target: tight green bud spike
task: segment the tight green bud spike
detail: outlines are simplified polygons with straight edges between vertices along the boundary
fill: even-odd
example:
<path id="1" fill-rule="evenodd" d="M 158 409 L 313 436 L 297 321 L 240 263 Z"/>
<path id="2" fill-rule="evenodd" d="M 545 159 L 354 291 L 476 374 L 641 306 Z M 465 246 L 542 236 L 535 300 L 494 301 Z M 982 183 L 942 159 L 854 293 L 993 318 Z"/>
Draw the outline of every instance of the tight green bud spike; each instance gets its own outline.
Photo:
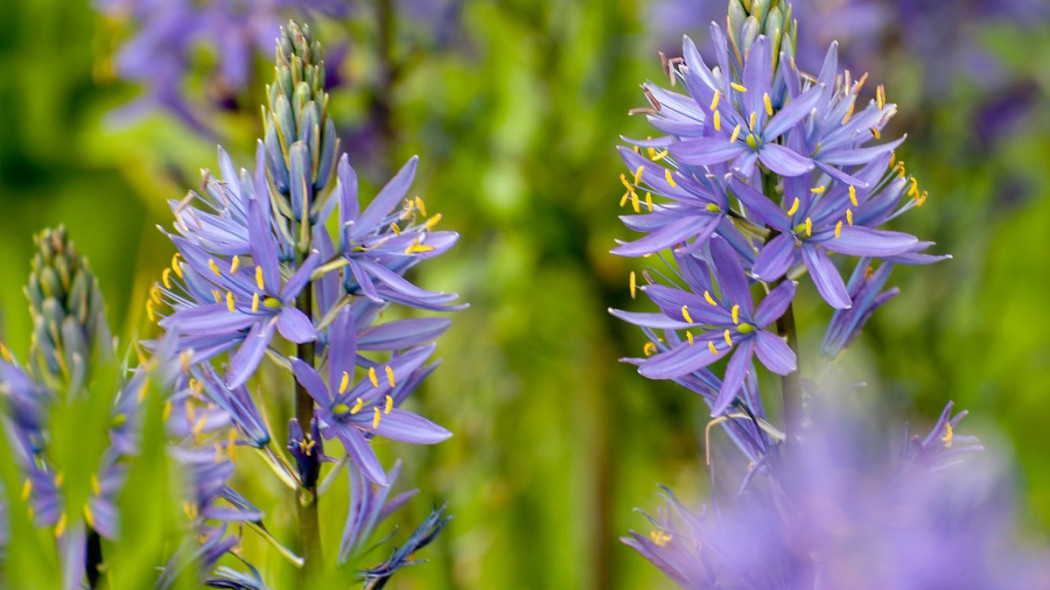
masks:
<path id="1" fill-rule="evenodd" d="M 335 127 L 327 110 L 328 96 L 324 89 L 325 73 L 320 44 L 312 40 L 309 27 L 290 22 L 278 38 L 274 82 L 267 87 L 268 103 L 263 109 L 268 176 L 275 190 L 274 204 L 290 226 L 303 225 L 298 232 L 307 235 L 322 205 L 315 196 L 323 194 L 334 167 L 338 144 Z"/>
<path id="2" fill-rule="evenodd" d="M 785 0 L 730 0 L 728 10 L 728 36 L 733 49 L 739 59 L 746 55 L 755 39 L 760 35 L 768 37 L 772 43 L 774 68 L 776 68 L 782 51 L 789 60 L 794 58 L 796 44 L 797 24 L 792 15 L 792 6 Z"/>
<path id="3" fill-rule="evenodd" d="M 84 385 L 88 368 L 93 358 L 108 359 L 112 354 L 112 341 L 106 320 L 103 300 L 95 277 L 89 268 L 86 259 L 78 255 L 64 228 L 60 226 L 55 229 L 46 229 L 34 238 L 37 248 L 31 264 L 32 268 L 25 293 L 29 301 L 33 328 L 30 350 L 30 366 L 36 377 L 56 389 L 67 388 L 77 390 Z"/>

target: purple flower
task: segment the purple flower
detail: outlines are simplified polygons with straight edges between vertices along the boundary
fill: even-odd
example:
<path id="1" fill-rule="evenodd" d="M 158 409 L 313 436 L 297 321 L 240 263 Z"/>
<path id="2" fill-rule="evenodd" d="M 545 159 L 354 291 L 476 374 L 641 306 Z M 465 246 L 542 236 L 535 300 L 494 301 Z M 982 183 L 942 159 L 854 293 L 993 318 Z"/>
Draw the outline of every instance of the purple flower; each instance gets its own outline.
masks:
<path id="1" fill-rule="evenodd" d="M 327 384 L 314 368 L 293 356 L 291 366 L 296 378 L 307 390 L 319 406 L 318 413 L 325 438 L 338 438 L 353 460 L 372 481 L 385 486 L 386 475 L 367 440 L 376 436 L 417 444 L 435 444 L 452 436 L 449 431 L 415 414 L 399 409 L 400 404 L 410 392 L 416 375 L 429 370 L 422 365 L 433 350 L 432 346 L 415 348 L 394 356 L 386 364 L 368 363 L 364 378 L 356 379 L 358 361 L 353 319 L 349 309 L 344 309 L 333 323 L 327 361 L 328 371 Z"/>
<path id="2" fill-rule="evenodd" d="M 878 269 L 873 269 L 869 259 L 862 259 L 858 264 L 845 287 L 853 304 L 852 308 L 836 310 L 828 327 L 820 353 L 829 358 L 835 358 L 850 345 L 857 336 L 875 309 L 899 294 L 899 290 L 895 287 L 882 291 L 892 268 L 890 264 L 879 265 Z"/>
<path id="3" fill-rule="evenodd" d="M 712 408 L 712 415 L 721 414 L 732 402 L 743 381 L 754 354 L 770 371 L 784 375 L 796 370 L 796 356 L 779 336 L 765 329 L 785 312 L 795 293 L 795 282 L 784 281 L 767 295 L 756 309 L 753 300 L 748 279 L 742 270 L 739 258 L 727 242 L 717 238 L 710 241 L 711 258 L 721 295 L 716 295 L 709 268 L 705 262 L 691 257 L 679 259 L 683 277 L 691 290 L 685 291 L 656 284 L 643 287 L 643 291 L 660 307 L 662 314 L 647 315 L 613 312 L 624 320 L 649 328 L 702 329 L 704 333 L 694 336 L 690 331 L 685 342 L 680 341 L 669 349 L 639 362 L 639 373 L 654 379 L 670 379 L 684 376 L 706 367 L 732 352 L 718 396 Z"/>
<path id="4" fill-rule="evenodd" d="M 990 463 L 967 461 L 965 466 L 930 465 L 923 455 L 905 449 L 896 453 L 875 435 L 868 416 L 853 416 L 821 411 L 796 447 L 775 450 L 767 460 L 750 464 L 739 492 L 694 513 L 667 491 L 667 505 L 653 518 L 650 534 L 634 533 L 624 540 L 684 588 L 783 589 L 834 588 L 1040 588 L 1046 587 L 1045 568 L 1018 548 L 1014 533 L 1008 493 Z M 959 416 L 950 421 L 944 416 L 921 444 L 932 452 L 970 453 L 975 444 L 945 426 L 958 423 Z M 734 477 L 732 466 L 715 462 L 716 477 Z"/>

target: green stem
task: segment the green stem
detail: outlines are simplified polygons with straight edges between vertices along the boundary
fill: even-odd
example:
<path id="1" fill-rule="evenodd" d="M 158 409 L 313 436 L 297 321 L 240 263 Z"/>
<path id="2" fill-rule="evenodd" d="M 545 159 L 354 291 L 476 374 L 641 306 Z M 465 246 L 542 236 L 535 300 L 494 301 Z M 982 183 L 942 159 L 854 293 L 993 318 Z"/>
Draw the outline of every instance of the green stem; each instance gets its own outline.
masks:
<path id="1" fill-rule="evenodd" d="M 782 390 L 782 399 L 785 427 L 785 440 L 790 441 L 798 436 L 802 421 L 802 390 L 800 369 L 781 378 Z M 789 305 L 786 311 L 777 321 L 777 329 L 779 335 L 786 338 L 788 345 L 795 354 L 798 366 L 800 365 L 798 339 L 793 309 L 793 305 Z"/>
<path id="2" fill-rule="evenodd" d="M 297 508 L 302 556 L 304 561 L 303 570 L 307 575 L 318 568 L 322 560 L 322 554 L 318 514 L 318 498 L 316 481 L 299 489 Z M 306 389 L 299 382 L 295 380 L 296 404 L 296 417 L 306 436 L 310 436 L 314 402 Z M 308 317 L 313 317 L 312 289 L 308 286 L 301 291 L 296 300 L 296 308 Z M 309 366 L 313 366 L 315 361 L 315 347 L 313 342 L 297 344 L 297 357 Z"/>
<path id="3" fill-rule="evenodd" d="M 105 584 L 101 574 L 101 566 L 103 558 L 102 554 L 101 537 L 93 528 L 89 528 L 87 534 L 86 541 L 86 574 L 90 588 L 94 590 L 104 588 Z"/>

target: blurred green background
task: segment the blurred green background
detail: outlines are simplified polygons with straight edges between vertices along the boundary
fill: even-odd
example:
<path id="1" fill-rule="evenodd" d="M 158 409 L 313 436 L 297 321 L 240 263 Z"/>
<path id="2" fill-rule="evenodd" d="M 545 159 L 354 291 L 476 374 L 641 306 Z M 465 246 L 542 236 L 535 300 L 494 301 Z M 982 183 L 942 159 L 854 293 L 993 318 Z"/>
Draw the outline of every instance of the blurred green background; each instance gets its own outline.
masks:
<path id="1" fill-rule="evenodd" d="M 438 345 L 443 364 L 418 395 L 420 410 L 455 433 L 450 441 L 432 448 L 393 448 L 407 462 L 403 480 L 422 490 L 402 521 L 408 526 L 434 502 L 447 500 L 455 519 L 425 554 L 430 564 L 414 567 L 392 585 L 399 588 L 644 588 L 669 586 L 657 570 L 616 540 L 629 529 L 646 525 L 633 507 L 655 507 L 658 482 L 697 497 L 705 485 L 701 434 L 707 418 L 699 398 L 672 385 L 646 381 L 616 359 L 639 352 L 642 339 L 606 314 L 607 307 L 633 306 L 625 285 L 635 263 L 607 254 L 615 238 L 628 235 L 619 223 L 618 135 L 645 136 L 648 125 L 626 111 L 643 103 L 639 82 L 662 77 L 657 49 L 673 50 L 684 32 L 704 39 L 704 29 L 654 25 L 654 5 L 643 0 L 503 1 L 462 2 L 451 42 L 428 41 L 427 26 L 403 14 L 390 55 L 412 57 L 390 84 L 373 74 L 381 55 L 367 5 L 349 26 L 323 25 L 323 40 L 351 39 L 343 86 L 332 91 L 333 111 L 358 166 L 371 187 L 413 153 L 423 156 L 415 189 L 462 239 L 453 252 L 420 268 L 417 278 L 426 287 L 458 291 L 470 305 Z M 1045 306 L 1050 277 L 1050 28 L 975 18 L 962 29 L 993 62 L 994 71 L 944 65 L 945 87 L 930 91 L 923 58 L 898 45 L 871 62 L 901 111 L 896 129 L 911 135 L 898 153 L 931 196 L 925 205 L 898 221 L 896 227 L 933 240 L 955 259 L 932 267 L 897 269 L 892 280 L 904 293 L 878 312 L 844 362 L 915 422 L 930 421 L 949 398 L 973 413 L 969 428 L 1017 451 L 1024 512 L 1034 529 L 1050 530 L 1050 309 Z M 216 137 L 202 137 L 162 111 L 132 122 L 115 121 L 111 113 L 138 92 L 112 75 L 111 58 L 119 27 L 95 13 L 87 0 L 37 0 L 0 4 L 0 180 L 0 336 L 17 352 L 28 346 L 28 319 L 22 294 L 35 231 L 63 222 L 101 280 L 115 333 L 143 333 L 145 290 L 171 258 L 171 246 L 154 227 L 170 223 L 166 202 L 197 185 L 199 168 L 215 168 L 218 140 L 245 166 L 259 130 L 257 110 L 227 111 L 214 117 Z M 800 292 L 804 363 L 813 364 L 829 312 L 810 289 Z M 369 142 L 370 101 L 380 95 L 389 107 L 389 135 Z M 280 500 L 249 476 L 240 486 L 247 496 Z M 1012 109 L 991 135 L 982 126 L 996 105 Z M 270 70 L 260 57 L 260 80 Z"/>

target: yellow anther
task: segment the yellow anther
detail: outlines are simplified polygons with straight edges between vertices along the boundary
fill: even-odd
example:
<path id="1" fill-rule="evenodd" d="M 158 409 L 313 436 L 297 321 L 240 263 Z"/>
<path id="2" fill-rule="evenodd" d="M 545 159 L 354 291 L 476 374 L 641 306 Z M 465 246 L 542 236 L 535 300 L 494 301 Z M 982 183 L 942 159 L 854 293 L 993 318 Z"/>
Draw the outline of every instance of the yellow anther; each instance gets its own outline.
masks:
<path id="1" fill-rule="evenodd" d="M 695 343 L 693 335 L 691 332 L 687 331 L 686 333 L 686 337 L 689 344 L 692 345 Z"/>
<path id="2" fill-rule="evenodd" d="M 6 362 L 11 363 L 13 362 L 13 357 L 8 348 L 2 343 L 0 343 L 0 355 Z"/>
<path id="3" fill-rule="evenodd" d="M 713 306 L 717 306 L 717 302 L 714 300 L 709 291 L 705 290 L 704 294 L 704 298 L 709 304 Z"/>
<path id="4" fill-rule="evenodd" d="M 650 213 L 654 211 L 654 205 L 651 193 L 646 191 L 645 199 L 646 205 Z"/>
<path id="5" fill-rule="evenodd" d="M 632 190 L 630 191 L 631 201 L 632 207 L 635 213 L 639 213 L 641 212 L 639 200 L 637 192 Z"/>
<path id="6" fill-rule="evenodd" d="M 396 387 L 395 374 L 392 368 L 388 364 L 385 368 L 386 377 L 391 388 Z"/>
<path id="7" fill-rule="evenodd" d="M 852 116 L 854 112 L 856 102 L 854 98 L 851 97 L 850 103 L 847 112 L 842 121 L 842 124 L 845 125 L 849 121 Z"/>
<path id="8" fill-rule="evenodd" d="M 364 404 L 363 398 L 357 397 L 354 406 L 350 410 L 350 415 L 355 415 L 360 412 Z"/>
<path id="9" fill-rule="evenodd" d="M 235 302 L 234 297 L 232 293 L 228 291 L 226 295 L 226 304 L 228 309 L 231 313 L 235 311 Z"/>
<path id="10" fill-rule="evenodd" d="M 712 341 L 708 341 L 708 347 L 713 356 L 717 356 L 718 352 L 713 342 Z"/>
<path id="11" fill-rule="evenodd" d="M 64 480 L 64 472 L 60 471 L 56 474 L 54 481 L 55 485 L 59 487 L 63 486 Z"/>
<path id="12" fill-rule="evenodd" d="M 181 254 L 177 252 L 173 255 L 171 267 L 180 280 L 184 277 L 181 269 L 181 264 L 179 260 Z"/>
<path id="13" fill-rule="evenodd" d="M 940 439 L 944 444 L 946 448 L 950 448 L 952 446 L 953 438 L 953 428 L 950 423 L 946 423 L 944 429 L 945 430 L 944 434 Z"/>
<path id="14" fill-rule="evenodd" d="M 731 135 L 730 139 L 730 143 L 735 143 L 738 138 L 740 134 L 741 130 L 741 125 L 737 124 L 734 129 L 733 133 Z"/>
<path id="15" fill-rule="evenodd" d="M 416 208 L 424 218 L 427 216 L 425 205 L 423 200 L 418 196 L 414 196 L 414 203 Z"/>
<path id="16" fill-rule="evenodd" d="M 394 406 L 394 398 L 390 395 L 385 396 L 385 402 L 384 413 L 389 415 Z"/>
<path id="17" fill-rule="evenodd" d="M 379 388 L 379 385 L 376 372 L 374 367 L 369 367 L 368 372 L 368 376 L 370 381 L 375 388 Z"/>
<path id="18" fill-rule="evenodd" d="M 787 212 L 787 216 L 791 216 L 798 211 L 800 205 L 800 201 L 798 197 L 795 197 L 791 206 Z"/>
<path id="19" fill-rule="evenodd" d="M 851 209 L 847 209 L 846 213 L 846 217 L 848 225 L 852 226 L 853 224 L 853 214 Z"/>
<path id="20" fill-rule="evenodd" d="M 716 131 L 720 131 L 721 127 L 721 119 L 719 111 L 715 111 L 713 115 L 713 125 Z"/>
<path id="21" fill-rule="evenodd" d="M 165 422 L 169 419 L 173 407 L 170 401 L 165 404 L 163 411 L 163 418 Z"/>
<path id="22" fill-rule="evenodd" d="M 400 236 L 401 232 L 400 228 L 397 223 L 391 223 L 389 227 L 394 234 Z"/>
<path id="23" fill-rule="evenodd" d="M 208 262 L 209 267 L 212 271 L 217 277 L 221 277 L 221 274 L 217 265 L 214 259 L 210 258 L 209 257 Z"/>
<path id="24" fill-rule="evenodd" d="M 236 445 L 237 431 L 232 428 L 229 432 L 227 440 L 227 450 L 229 457 L 231 461 L 236 461 Z"/>
<path id="25" fill-rule="evenodd" d="M 729 329 L 725 329 L 724 334 L 723 332 L 724 339 L 729 347 L 733 345 L 731 337 L 731 334 Z"/>
<path id="26" fill-rule="evenodd" d="M 764 93 L 763 97 L 765 108 L 767 115 L 771 117 L 773 114 L 773 110 L 769 94 L 768 93 Z"/>
<path id="27" fill-rule="evenodd" d="M 93 491 L 96 495 L 101 495 L 100 483 L 97 474 L 92 474 L 91 478 L 91 482 Z"/>
<path id="28" fill-rule="evenodd" d="M 739 324 L 739 315 L 740 305 L 735 303 L 731 309 L 732 320 L 734 324 Z"/>
<path id="29" fill-rule="evenodd" d="M 672 188 L 676 188 L 678 186 L 674 180 L 670 169 L 665 169 L 665 178 L 668 183 Z"/>
<path id="30" fill-rule="evenodd" d="M 755 128 L 757 120 L 757 112 L 753 111 L 752 111 L 749 117 L 749 128 L 753 130 Z"/>
<path id="31" fill-rule="evenodd" d="M 223 299 L 223 295 L 221 291 L 217 289 L 212 289 L 212 294 L 214 299 L 216 303 L 222 303 Z"/>
<path id="32" fill-rule="evenodd" d="M 910 187 L 908 192 L 908 196 L 914 197 L 918 196 L 919 192 L 918 186 L 918 182 L 916 177 L 910 177 Z"/>
<path id="33" fill-rule="evenodd" d="M 265 289 L 263 273 L 263 270 L 261 266 L 256 266 L 255 274 L 255 278 L 256 284 L 259 290 L 263 290 Z"/>
<path id="34" fill-rule="evenodd" d="M 636 273 L 632 270 L 629 275 L 629 290 L 631 298 L 634 299 L 636 298 L 636 288 L 637 290 Z"/>
<path id="35" fill-rule="evenodd" d="M 634 145 L 632 149 L 633 149 L 634 153 L 639 154 L 640 154 L 640 149 L 638 145 Z M 652 150 L 652 148 L 648 148 L 651 150 Z"/>
<path id="36" fill-rule="evenodd" d="M 172 272 L 172 268 L 165 268 L 162 273 L 162 282 L 167 290 L 172 288 L 170 280 L 170 276 Z"/>
<path id="37" fill-rule="evenodd" d="M 621 198 L 619 205 L 621 208 L 625 206 L 630 196 L 632 191 L 626 191 Z"/>
<path id="38" fill-rule="evenodd" d="M 669 150 L 665 149 L 660 152 L 656 154 L 651 156 L 652 161 L 657 162 L 665 158 L 669 155 Z"/>
<path id="39" fill-rule="evenodd" d="M 442 218 L 442 213 L 437 213 L 429 219 L 425 224 L 425 229 L 428 231 L 432 230 Z"/>
<path id="40" fill-rule="evenodd" d="M 720 99 L 720 91 L 716 90 L 713 98 L 710 104 L 710 109 L 708 110 L 714 111 L 717 109 Z"/>
<path id="41" fill-rule="evenodd" d="M 238 255 L 234 255 L 231 262 L 230 273 L 232 275 L 236 273 L 240 266 L 240 259 Z"/>
<path id="42" fill-rule="evenodd" d="M 646 344 L 643 347 L 643 354 L 647 357 L 653 355 L 657 350 L 657 346 L 652 341 L 644 343 Z"/>
<path id="43" fill-rule="evenodd" d="M 854 207 L 860 206 L 857 199 L 857 195 L 855 186 L 851 185 L 849 187 L 849 196 L 850 200 Z"/>
<path id="44" fill-rule="evenodd" d="M 740 84 L 735 82 L 730 84 L 730 85 L 733 89 L 739 91 L 737 92 L 745 93 L 747 92 L 747 88 Z"/>
<path id="45" fill-rule="evenodd" d="M 805 221 L 805 232 L 807 237 L 810 237 L 812 234 L 812 221 L 810 217 L 807 217 Z"/>
<path id="46" fill-rule="evenodd" d="M 619 176 L 622 183 L 628 191 L 633 191 L 634 187 L 630 183 L 627 178 L 626 174 L 622 173 Z"/>
<path id="47" fill-rule="evenodd" d="M 67 516 L 64 511 L 60 517 L 55 527 L 55 537 L 61 537 L 64 533 L 68 524 L 68 520 Z"/>
<path id="48" fill-rule="evenodd" d="M 85 503 L 83 511 L 86 523 L 93 528 L 95 527 L 95 523 L 94 516 L 91 509 L 89 504 Z"/>
<path id="49" fill-rule="evenodd" d="M 634 174 L 634 182 L 636 185 L 640 183 L 645 169 L 644 165 L 639 165 Z"/>
<path id="50" fill-rule="evenodd" d="M 834 235 L 835 239 L 838 239 L 840 236 L 843 224 L 841 220 L 836 223 Z"/>
<path id="51" fill-rule="evenodd" d="M 405 254 L 421 253 L 428 252 L 434 250 L 433 246 L 419 244 L 418 239 L 407 248 L 406 249 Z"/>
<path id="52" fill-rule="evenodd" d="M 381 417 L 381 412 L 378 406 L 374 406 L 374 415 L 372 423 L 372 428 L 377 429 L 379 425 Z"/>
<path id="53" fill-rule="evenodd" d="M 886 101 L 885 90 L 884 86 L 880 84 L 877 88 L 876 95 L 877 106 L 879 110 L 883 109 Z"/>
<path id="54" fill-rule="evenodd" d="M 156 321 L 156 316 L 153 307 L 153 300 L 147 300 L 146 305 L 146 310 L 149 321 L 155 323 Z M 7 355 L 4 355 L 6 360 Z M 9 359 L 8 362 L 12 362 Z"/>
<path id="55" fill-rule="evenodd" d="M 810 189 L 812 194 L 821 194 L 826 191 L 826 186 L 822 185 Z"/>
<path id="56" fill-rule="evenodd" d="M 192 433 L 195 437 L 199 438 L 204 429 L 206 423 L 207 417 L 202 415 L 197 421 L 194 425 L 192 429 Z"/>
<path id="57" fill-rule="evenodd" d="M 690 324 L 694 323 L 689 313 L 687 305 L 683 305 L 681 309 L 681 313 L 686 322 L 690 323 Z"/>
<path id="58" fill-rule="evenodd" d="M 31 479 L 26 479 L 23 485 L 22 490 L 22 497 L 23 501 L 28 500 L 32 493 L 33 485 Z"/>
<path id="59" fill-rule="evenodd" d="M 161 305 L 162 303 L 161 295 L 161 291 L 158 285 L 153 285 L 150 289 L 150 297 L 156 304 Z"/>
<path id="60" fill-rule="evenodd" d="M 872 134 L 874 139 L 878 140 L 881 139 L 881 134 L 878 128 L 873 126 L 868 129 L 870 130 Z"/>
<path id="61" fill-rule="evenodd" d="M 657 546 L 662 547 L 666 546 L 672 539 L 673 537 L 669 534 L 664 531 L 660 530 L 653 530 L 650 534 L 650 538 Z"/>
<path id="62" fill-rule="evenodd" d="M 350 377 L 349 372 L 343 371 L 338 389 L 338 394 L 344 394 L 349 385 L 350 381 Z"/>
<path id="63" fill-rule="evenodd" d="M 259 303 L 260 299 L 260 296 L 258 292 L 253 294 L 251 309 L 253 313 L 258 312 Z"/>

